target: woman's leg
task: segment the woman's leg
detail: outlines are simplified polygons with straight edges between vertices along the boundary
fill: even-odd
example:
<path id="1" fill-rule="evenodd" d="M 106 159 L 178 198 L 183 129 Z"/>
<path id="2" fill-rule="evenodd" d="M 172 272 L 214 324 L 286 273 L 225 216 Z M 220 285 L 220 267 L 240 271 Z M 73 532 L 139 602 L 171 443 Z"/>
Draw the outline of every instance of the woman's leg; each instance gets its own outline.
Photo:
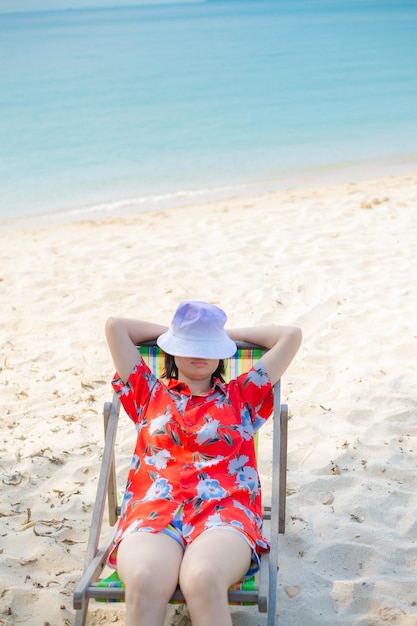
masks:
<path id="1" fill-rule="evenodd" d="M 117 555 L 117 567 L 120 578 L 125 583 L 126 603 L 126 626 L 163 626 L 168 603 L 178 583 L 179 571 L 184 552 L 182 548 L 176 540 L 164 533 L 135 532 L 126 536 L 119 545 Z"/>
<path id="2" fill-rule="evenodd" d="M 227 593 L 229 587 L 244 577 L 250 567 L 252 551 L 246 540 L 234 531 L 222 529 L 216 529 L 205 532 L 186 548 L 180 570 L 180 586 L 186 600 L 193 626 L 231 626 L 232 622 L 229 609 Z"/>

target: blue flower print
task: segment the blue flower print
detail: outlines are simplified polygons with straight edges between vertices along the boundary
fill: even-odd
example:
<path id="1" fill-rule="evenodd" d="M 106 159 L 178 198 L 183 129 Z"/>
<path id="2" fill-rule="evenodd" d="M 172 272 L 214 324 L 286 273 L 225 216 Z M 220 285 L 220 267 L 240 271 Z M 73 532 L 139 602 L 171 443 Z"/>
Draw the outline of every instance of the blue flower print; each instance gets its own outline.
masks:
<path id="1" fill-rule="evenodd" d="M 170 391 L 171 392 L 169 392 L 175 404 L 176 408 L 181 415 L 183 415 L 189 399 L 186 395 L 183 396 L 176 393 L 174 393 Z"/>
<path id="2" fill-rule="evenodd" d="M 198 444 L 208 443 L 218 441 L 219 437 L 217 433 L 217 430 L 220 424 L 219 420 L 213 420 L 208 416 L 204 425 L 199 428 L 196 439 Z"/>
<path id="3" fill-rule="evenodd" d="M 264 425 L 266 421 L 264 418 L 260 417 L 258 413 L 256 412 L 255 416 L 256 416 L 254 421 L 253 424 L 253 431 L 256 432 Z"/>
<path id="4" fill-rule="evenodd" d="M 205 527 L 206 529 L 219 526 L 223 524 L 225 522 L 224 521 L 221 516 L 220 513 L 216 512 L 208 517 L 205 523 Z"/>
<path id="5" fill-rule="evenodd" d="M 182 534 L 186 542 L 189 542 L 191 538 L 191 536 L 195 528 L 194 526 L 188 523 L 184 523 L 182 529 Z"/>
<path id="6" fill-rule="evenodd" d="M 247 441 L 252 438 L 254 433 L 251 418 L 249 411 L 245 407 L 241 411 L 241 419 L 242 423 L 237 428 L 238 431 L 242 438 Z"/>
<path id="7" fill-rule="evenodd" d="M 246 465 L 243 469 L 238 472 L 236 477 L 236 481 L 242 489 L 246 489 L 252 493 L 257 492 L 258 480 L 258 476 L 255 468 Z"/>
<path id="8" fill-rule="evenodd" d="M 224 456 L 218 455 L 215 457 L 207 456 L 200 454 L 199 457 L 199 461 L 194 462 L 194 467 L 199 470 L 205 469 L 205 468 L 216 465 L 223 460 Z"/>
<path id="9" fill-rule="evenodd" d="M 236 457 L 230 461 L 228 465 L 229 473 L 233 475 L 233 474 L 237 474 L 238 472 L 242 471 L 245 465 L 249 459 L 249 457 L 245 455 L 241 455 Z"/>
<path id="10" fill-rule="evenodd" d="M 162 469 L 166 469 L 168 461 L 172 458 L 168 450 L 162 449 L 156 452 L 153 450 L 152 455 L 145 456 L 145 462 L 149 465 L 153 466 L 158 470 Z"/>
<path id="11" fill-rule="evenodd" d="M 200 480 L 197 486 L 197 492 L 200 499 L 206 501 L 215 500 L 219 500 L 223 498 L 226 494 L 226 492 L 221 486 L 217 480 L 208 479 Z"/>
<path id="12" fill-rule="evenodd" d="M 231 520 L 230 523 L 233 526 L 243 531 L 245 530 L 244 525 L 240 522 L 236 520 Z"/>
<path id="13" fill-rule="evenodd" d="M 138 409 L 137 412 L 138 420 L 136 424 L 135 423 L 137 434 L 138 435 L 139 435 L 144 427 L 147 425 L 147 420 L 146 415 L 142 420 L 142 409 Z"/>
<path id="14" fill-rule="evenodd" d="M 269 384 L 270 380 L 263 366 L 259 366 L 255 369 L 252 369 L 248 374 L 247 379 L 245 383 L 246 385 L 251 383 L 255 385 L 260 388 L 268 384 Z"/>
<path id="15" fill-rule="evenodd" d="M 131 394 L 133 394 L 133 390 L 132 386 L 129 381 L 125 383 L 118 377 L 119 378 L 115 379 L 115 384 L 120 387 L 118 391 L 118 396 L 120 397 L 124 396 L 128 397 Z"/>
<path id="16" fill-rule="evenodd" d="M 167 409 L 164 414 L 158 416 L 151 420 L 149 426 L 148 430 L 150 435 L 159 434 L 166 434 L 166 425 L 170 422 L 172 417 L 172 413 Z"/>
<path id="17" fill-rule="evenodd" d="M 245 454 L 237 457 L 229 462 L 228 468 L 231 475 L 236 474 L 236 484 L 242 489 L 249 491 L 251 494 L 251 500 L 253 500 L 258 490 L 259 482 L 259 478 L 255 468 L 247 465 L 246 464 L 249 459 Z"/>
<path id="18" fill-rule="evenodd" d="M 165 478 L 160 478 L 154 481 L 149 488 L 146 493 L 142 501 L 150 501 L 160 499 L 170 500 L 171 498 L 172 487 Z"/>
<path id="19" fill-rule="evenodd" d="M 139 470 L 140 466 L 141 465 L 139 456 L 136 454 L 134 454 L 131 461 L 130 469 L 135 471 L 135 473 Z"/>
<path id="20" fill-rule="evenodd" d="M 219 394 L 215 404 L 215 407 L 219 409 L 223 409 L 225 408 L 225 404 L 229 404 L 228 402 L 224 396 Z M 216 392 L 217 394 L 219 393 L 217 392 Z"/>
<path id="21" fill-rule="evenodd" d="M 154 388 L 157 381 L 156 377 L 153 373 L 149 371 L 150 372 L 145 372 L 143 375 L 146 381 L 147 381 L 147 385 L 150 392 L 152 392 L 153 388 Z M 136 365 L 136 370 L 133 371 L 137 371 L 139 364 Z"/>
<path id="22" fill-rule="evenodd" d="M 129 491 L 128 489 L 128 485 L 124 494 L 122 503 L 120 516 L 123 518 L 125 517 L 126 511 L 133 496 L 133 492 Z"/>

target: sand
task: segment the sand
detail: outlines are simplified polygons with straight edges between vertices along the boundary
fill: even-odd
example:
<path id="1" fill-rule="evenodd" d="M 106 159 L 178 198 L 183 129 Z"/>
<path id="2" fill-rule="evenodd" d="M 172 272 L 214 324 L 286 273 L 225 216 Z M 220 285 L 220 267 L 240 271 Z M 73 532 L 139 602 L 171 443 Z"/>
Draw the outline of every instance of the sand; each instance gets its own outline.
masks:
<path id="1" fill-rule="evenodd" d="M 417 376 L 417 292 L 415 287 L 417 234 L 417 173 L 366 181 L 333 184 L 322 188 L 294 189 L 167 211 L 35 227 L 21 222 L 3 229 L 0 253 L 1 324 L 0 563 L 0 625 L 56 626 L 73 624 L 72 591 L 82 571 L 102 448 L 102 403 L 111 397 L 110 382 L 113 370 L 102 327 L 108 315 L 121 314 L 167 323 L 180 299 L 205 299 L 219 304 L 229 313 L 229 326 L 294 322 L 304 329 L 303 345 L 283 379 L 283 398 L 290 406 L 286 535 L 280 537 L 279 626 L 372 626 L 417 624 L 417 520 Z M 123 608 L 91 602 L 87 625 L 123 623 Z M 260 440 L 261 471 L 266 497 L 269 489 L 271 442 L 268 424 Z M 130 422 L 123 414 L 118 447 L 124 472 L 133 443 Z M 255 610 L 234 608 L 234 625 L 263 626 L 267 620 Z M 186 612 L 169 609 L 166 624 L 189 625 Z"/>

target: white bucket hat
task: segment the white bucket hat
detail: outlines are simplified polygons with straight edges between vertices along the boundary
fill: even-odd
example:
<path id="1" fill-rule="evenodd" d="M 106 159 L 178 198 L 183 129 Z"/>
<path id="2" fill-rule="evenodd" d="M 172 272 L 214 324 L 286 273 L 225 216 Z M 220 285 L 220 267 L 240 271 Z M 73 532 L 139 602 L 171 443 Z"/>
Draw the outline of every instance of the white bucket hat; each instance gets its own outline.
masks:
<path id="1" fill-rule="evenodd" d="M 226 312 L 216 306 L 202 301 L 186 301 L 179 304 L 175 313 L 168 331 L 159 336 L 157 340 L 158 346 L 168 354 L 175 356 L 215 359 L 223 359 L 231 356 L 238 350 L 235 342 L 230 339 L 223 329 L 227 319 Z"/>

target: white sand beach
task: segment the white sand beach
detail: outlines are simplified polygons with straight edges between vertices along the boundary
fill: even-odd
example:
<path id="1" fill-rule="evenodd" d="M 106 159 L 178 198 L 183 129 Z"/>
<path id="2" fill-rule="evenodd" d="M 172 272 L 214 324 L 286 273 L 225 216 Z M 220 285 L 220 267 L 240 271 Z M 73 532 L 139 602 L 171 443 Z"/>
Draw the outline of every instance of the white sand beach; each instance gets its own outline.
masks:
<path id="1" fill-rule="evenodd" d="M 415 626 L 417 622 L 417 291 L 415 285 L 417 251 L 417 174 L 291 190 L 191 207 L 38 227 L 21 223 L 3 229 L 0 256 L 1 323 L 0 564 L 0 625 L 65 626 L 73 624 L 72 593 L 82 571 L 102 448 L 102 406 L 111 396 L 112 363 L 104 338 L 104 321 L 114 313 L 168 323 L 179 300 L 204 299 L 220 305 L 229 315 L 228 326 L 295 322 L 303 328 L 303 345 L 283 380 L 283 400 L 289 403 L 287 531 L 280 539 L 278 602 L 279 626 Z M 91 603 L 87 625 L 123 624 L 123 606 Z M 268 498 L 271 451 L 270 427 L 266 426 L 260 441 L 261 473 Z M 234 626 L 265 626 L 266 618 L 255 609 L 232 608 Z M 118 448 L 126 468 L 134 435 L 128 419 L 123 413 Z M 185 612 L 169 608 L 166 624 L 190 625 Z"/>

